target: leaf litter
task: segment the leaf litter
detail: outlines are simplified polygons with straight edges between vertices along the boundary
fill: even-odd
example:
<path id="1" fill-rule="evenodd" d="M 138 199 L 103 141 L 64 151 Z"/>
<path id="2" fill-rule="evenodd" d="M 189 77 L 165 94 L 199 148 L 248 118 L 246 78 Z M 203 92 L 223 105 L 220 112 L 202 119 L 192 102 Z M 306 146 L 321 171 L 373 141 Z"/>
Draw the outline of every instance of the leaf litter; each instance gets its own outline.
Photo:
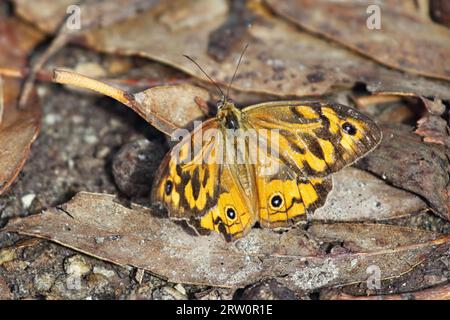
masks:
<path id="1" fill-rule="evenodd" d="M 356 169 L 347 169 L 335 176 L 335 187 L 322 211 L 318 211 L 310 218 L 309 237 L 300 227 L 281 234 L 255 228 L 248 238 L 239 241 L 232 247 L 224 247 L 222 239 L 213 235 L 203 238 L 193 237 L 185 228 L 167 220 L 151 217 L 151 210 L 132 205 L 130 209 L 118 204 L 111 195 L 80 193 L 71 202 L 60 208 L 48 209 L 44 214 L 12 221 L 7 230 L 49 239 L 68 247 L 123 266 L 130 265 L 144 269 L 175 282 L 202 284 L 235 288 L 256 282 L 264 278 L 276 278 L 279 282 L 296 291 L 364 282 L 367 277 L 365 266 L 375 263 L 381 267 L 385 278 L 398 277 L 407 273 L 430 255 L 448 250 L 448 237 L 432 232 L 391 225 L 370 224 L 366 221 L 379 222 L 393 220 L 426 210 L 429 205 L 444 218 L 449 218 L 445 208 L 448 199 L 445 195 L 447 173 L 443 153 L 437 149 L 429 148 L 440 160 L 433 166 L 428 158 L 423 179 L 410 186 L 402 178 L 408 170 L 397 177 L 390 171 L 385 175 L 386 162 L 382 164 L 383 154 L 375 156 L 371 163 L 360 165 L 396 186 L 412 192 L 407 192 L 388 185 L 371 175 Z M 305 63 L 295 59 L 298 55 L 274 50 L 267 55 L 258 55 L 258 42 L 255 51 L 250 56 L 250 64 L 259 59 L 272 68 L 260 78 L 247 72 L 237 82 L 235 88 L 241 91 L 267 93 L 281 96 L 322 94 L 338 88 L 349 88 L 357 82 L 364 82 L 370 92 L 420 95 L 448 99 L 448 83 L 391 70 L 301 31 L 271 14 L 261 6 L 252 4 L 246 9 L 250 15 L 238 18 L 227 15 L 222 2 L 216 1 L 218 10 L 208 19 L 202 21 L 199 13 L 207 2 L 201 0 L 194 10 L 175 1 L 175 8 L 149 11 L 118 25 L 87 33 L 76 41 L 89 47 L 108 52 L 142 56 L 169 64 L 201 79 L 201 74 L 171 54 L 178 50 L 171 42 L 163 41 L 155 48 L 148 48 L 125 41 L 142 35 L 135 29 L 152 27 L 163 32 L 160 36 L 174 38 L 174 33 L 181 34 L 179 40 L 184 47 L 190 39 L 185 29 L 200 34 L 201 42 L 192 41 L 196 59 L 207 61 L 206 65 L 222 83 L 227 83 L 230 72 L 221 72 L 232 66 L 241 46 L 249 39 L 257 39 L 270 48 L 285 47 L 289 41 L 306 43 L 301 49 L 310 49 Z M 168 105 L 178 113 L 180 103 L 165 100 L 173 93 L 184 92 L 182 87 L 153 89 L 135 94 L 122 94 L 120 101 L 126 104 L 159 129 L 167 133 L 205 114 L 199 109 L 211 97 L 199 88 L 187 89 L 193 93 L 183 104 L 188 103 L 197 113 L 192 117 L 182 111 L 173 124 L 165 127 L 152 118 L 151 106 L 159 105 L 164 118 L 173 113 L 163 113 Z M 211 40 L 211 34 L 242 28 L 247 20 L 254 24 L 240 36 L 228 39 L 223 56 L 214 56 L 213 50 L 221 45 Z M 302 66 L 299 76 L 303 81 L 293 80 L 293 87 L 269 87 L 285 79 L 286 61 L 289 70 L 293 69 L 289 63 Z M 421 192 L 420 188 L 437 176 L 436 189 Z M 354 204 L 342 200 L 348 192 L 352 193 L 361 190 Z M 418 133 L 440 142 L 419 124 Z M 332 211 L 334 200 L 344 207 L 340 214 Z M 314 57 L 322 57 L 330 53 L 325 60 L 332 61 L 333 65 L 319 59 L 313 65 Z M 176 259 L 193 260 L 186 266 L 180 265 Z M 202 246 L 198 253 L 192 252 L 199 240 Z M 197 32 L 200 22 L 204 24 L 206 32 Z M 326 224 L 322 222 L 335 220 L 347 223 Z M 115 33 L 119 36 L 119 44 L 110 36 Z M 27 14 L 30 21 L 35 22 L 32 11 Z M 234 264 L 228 263 L 224 257 L 230 255 Z M 168 260 L 174 267 L 169 269 L 163 262 Z M 407 150 L 413 150 L 417 145 L 407 144 Z M 53 6 L 49 1 L 40 0 L 45 6 Z M 49 27 L 42 27 L 43 20 L 37 24 L 49 33 Z M 269 37 L 263 30 L 271 30 L 273 36 Z M 158 100 L 161 93 L 168 95 L 164 99 Z M 210 245 L 216 245 L 217 251 L 211 250 Z M 165 29 L 168 25 L 172 25 L 170 33 Z M 333 68 L 342 64 L 344 70 Z M 351 184 L 356 178 L 361 184 Z M 246 68 L 260 67 L 257 63 Z M 206 257 L 198 257 L 202 251 Z M 131 105 L 138 100 L 139 106 Z M 293 248 L 292 242 L 300 244 Z"/>
<path id="2" fill-rule="evenodd" d="M 254 229 L 248 236 L 232 245 L 226 242 L 217 234 L 199 237 L 187 232 L 186 227 L 152 213 L 151 209 L 133 205 L 129 209 L 116 202 L 114 196 L 82 192 L 61 208 L 50 209 L 42 214 L 14 220 L 7 225 L 6 231 L 48 239 L 86 254 L 121 265 L 130 265 L 150 272 L 173 282 L 237 288 L 265 278 L 276 278 L 287 287 L 298 291 L 365 281 L 367 276 L 365 269 L 372 264 L 379 265 L 385 277 L 395 277 L 407 272 L 435 249 L 448 245 L 449 237 L 426 231 L 414 232 L 409 228 L 386 225 L 355 224 L 351 229 L 347 224 L 334 226 L 314 224 L 312 228 L 315 238 L 323 232 L 336 238 L 341 242 L 353 243 L 348 252 L 335 255 L 326 254 L 317 240 L 310 239 L 301 228 L 295 228 L 281 234 L 265 229 Z M 370 241 L 359 236 L 365 232 L 370 236 Z M 334 233 L 329 232 L 330 228 L 334 228 Z"/>
<path id="3" fill-rule="evenodd" d="M 421 95 L 449 99 L 449 82 L 430 79 L 393 70 L 379 65 L 352 52 L 301 31 L 296 27 L 276 17 L 259 1 L 251 1 L 246 4 L 247 10 L 257 17 L 246 30 L 246 37 L 229 44 L 234 49 L 219 63 L 207 53 L 210 46 L 210 34 L 219 29 L 228 19 L 225 0 L 201 0 L 194 6 L 190 6 L 188 2 L 170 0 L 152 10 L 146 11 L 121 23 L 100 29 L 95 29 L 85 33 L 76 42 L 102 52 L 141 56 L 170 65 L 200 79 L 204 79 L 204 75 L 184 58 L 183 53 L 194 57 L 220 84 L 227 84 L 234 71 L 236 59 L 247 41 L 250 45 L 233 87 L 239 91 L 270 94 L 282 97 L 312 95 L 317 96 L 338 88 L 351 88 L 357 82 L 365 83 L 370 91 L 375 92 L 385 91 L 412 92 Z M 23 3 L 24 8 L 18 13 L 27 12 L 25 18 L 37 24 L 49 34 L 55 31 L 42 22 L 40 10 L 34 5 Z M 47 1 L 46 6 L 51 7 L 54 12 L 60 11 L 59 7 L 64 8 L 63 4 Z M 215 8 L 225 8 L 213 10 L 205 21 L 204 14 L 211 6 L 213 1 Z M 237 27 L 242 26 L 238 18 Z M 176 28 L 188 24 L 186 28 Z"/>
<path id="4" fill-rule="evenodd" d="M 328 0 L 315 1 L 305 0 L 267 0 L 266 2 L 278 13 L 308 30 L 326 37 L 381 63 L 391 67 L 420 75 L 450 80 L 450 41 L 450 30 L 442 26 L 426 21 L 402 8 L 396 3 L 385 1 L 377 4 L 380 23 L 379 29 L 369 28 L 370 20 L 367 3 L 361 2 L 339 2 Z M 377 14 L 374 9 L 371 14 Z"/>
<path id="5" fill-rule="evenodd" d="M 35 90 L 33 96 L 24 109 L 19 110 L 17 107 L 17 101 L 20 90 L 20 83 L 18 80 L 9 78 L 2 78 L 1 84 L 2 102 L 0 109 L 1 116 L 0 127 L 0 194 L 4 192 L 12 183 L 16 179 L 28 156 L 31 145 L 37 137 L 39 131 L 41 118 L 41 107 L 37 99 Z M 16 19 L 2 19 L 0 22 L 0 42 L 3 49 L 0 53 L 0 68 L 5 66 L 12 67 L 19 69 L 25 66 L 26 58 L 29 50 L 42 38 L 42 34 L 38 32 Z"/>

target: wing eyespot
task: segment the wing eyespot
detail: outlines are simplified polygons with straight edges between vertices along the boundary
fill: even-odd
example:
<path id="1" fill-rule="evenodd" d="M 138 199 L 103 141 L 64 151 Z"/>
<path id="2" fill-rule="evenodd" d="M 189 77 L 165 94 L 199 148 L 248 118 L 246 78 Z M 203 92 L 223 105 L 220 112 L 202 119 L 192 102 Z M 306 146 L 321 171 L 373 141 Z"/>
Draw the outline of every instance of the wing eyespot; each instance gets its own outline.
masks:
<path id="1" fill-rule="evenodd" d="M 228 219 L 232 221 L 236 219 L 237 216 L 236 211 L 233 207 L 229 206 L 225 208 L 225 213 Z"/>
<path id="2" fill-rule="evenodd" d="M 357 133 L 357 128 L 355 126 L 348 122 L 344 122 L 341 127 L 342 127 L 343 131 L 348 134 L 353 136 L 354 135 Z"/>
<path id="3" fill-rule="evenodd" d="M 279 193 L 274 193 L 270 198 L 270 206 L 272 210 L 276 210 L 283 206 L 284 201 L 283 196 Z"/>
<path id="4" fill-rule="evenodd" d="M 170 195 L 173 189 L 173 182 L 171 180 L 167 180 L 165 184 L 164 191 L 165 189 L 165 193 L 168 197 Z"/>

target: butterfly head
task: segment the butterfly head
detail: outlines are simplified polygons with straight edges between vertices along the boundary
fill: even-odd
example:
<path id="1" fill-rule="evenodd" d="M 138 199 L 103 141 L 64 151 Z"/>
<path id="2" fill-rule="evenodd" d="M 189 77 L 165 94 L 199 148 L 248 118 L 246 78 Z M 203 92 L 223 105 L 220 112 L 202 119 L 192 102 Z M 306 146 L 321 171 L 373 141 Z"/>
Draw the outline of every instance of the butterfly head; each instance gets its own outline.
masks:
<path id="1" fill-rule="evenodd" d="M 217 117 L 223 126 L 227 129 L 236 130 L 240 128 L 241 118 L 241 112 L 235 105 L 231 100 L 224 97 L 217 104 L 218 112 Z"/>

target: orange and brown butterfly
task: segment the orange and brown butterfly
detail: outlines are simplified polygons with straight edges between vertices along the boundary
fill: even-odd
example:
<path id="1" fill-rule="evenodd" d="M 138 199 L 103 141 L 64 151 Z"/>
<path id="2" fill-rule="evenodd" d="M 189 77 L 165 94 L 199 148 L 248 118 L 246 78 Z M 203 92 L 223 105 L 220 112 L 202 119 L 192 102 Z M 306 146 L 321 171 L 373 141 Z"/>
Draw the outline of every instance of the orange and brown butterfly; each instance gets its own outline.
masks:
<path id="1" fill-rule="evenodd" d="M 181 140 L 166 156 L 160 165 L 153 185 L 152 198 L 154 202 L 163 206 L 171 218 L 185 220 L 199 231 L 210 230 L 222 233 L 226 240 L 234 240 L 246 235 L 257 222 L 264 228 L 287 228 L 306 218 L 306 214 L 323 205 L 332 187 L 331 174 L 353 163 L 374 149 L 381 142 L 382 132 L 373 120 L 354 109 L 337 103 L 282 101 L 261 103 L 240 109 L 224 95 L 219 103 L 217 116 L 204 122 Z M 251 141 L 258 141 L 252 146 Z"/>

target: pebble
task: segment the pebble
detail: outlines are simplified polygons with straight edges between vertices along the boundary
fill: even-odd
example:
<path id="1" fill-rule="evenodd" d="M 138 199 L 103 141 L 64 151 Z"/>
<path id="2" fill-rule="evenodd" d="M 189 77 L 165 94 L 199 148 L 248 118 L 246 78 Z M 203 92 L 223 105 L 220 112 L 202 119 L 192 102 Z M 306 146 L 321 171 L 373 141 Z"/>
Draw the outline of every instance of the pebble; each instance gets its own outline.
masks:
<path id="1" fill-rule="evenodd" d="M 158 300 L 187 300 L 188 298 L 186 294 L 182 294 L 181 292 L 170 286 L 165 286 L 160 289 L 155 290 L 152 295 L 153 299 Z"/>
<path id="2" fill-rule="evenodd" d="M 97 266 L 94 266 L 93 271 L 94 274 L 100 274 L 106 277 L 106 278 L 110 278 L 115 276 L 116 274 L 115 272 L 106 268 Z"/>
<path id="3" fill-rule="evenodd" d="M 83 141 L 87 143 L 88 144 L 93 145 L 97 143 L 98 141 L 98 137 L 95 135 L 91 134 L 87 134 L 83 136 Z"/>
<path id="4" fill-rule="evenodd" d="M 47 125 L 54 125 L 58 122 L 61 122 L 61 116 L 57 114 L 51 113 L 49 114 L 47 114 L 44 118 L 44 123 Z"/>
<path id="5" fill-rule="evenodd" d="M 0 266 L 5 263 L 14 260 L 16 257 L 16 253 L 14 249 L 4 249 L 0 251 Z"/>
<path id="6" fill-rule="evenodd" d="M 185 295 L 187 294 L 186 290 L 182 284 L 177 284 L 173 287 L 182 294 Z"/>
<path id="7" fill-rule="evenodd" d="M 114 179 L 121 192 L 130 197 L 148 196 L 150 192 L 154 175 L 165 153 L 161 145 L 144 139 L 141 139 L 124 145 L 114 157 L 113 162 L 113 173 Z"/>
<path id="8" fill-rule="evenodd" d="M 55 276 L 50 273 L 42 273 L 44 274 L 39 274 L 34 277 L 34 286 L 36 290 L 42 293 L 44 292 L 48 292 L 51 288 L 53 285 L 55 281 Z"/>
<path id="9" fill-rule="evenodd" d="M 79 276 L 83 276 L 87 274 L 91 271 L 91 266 L 85 260 L 82 256 L 78 255 L 75 255 L 68 258 L 64 261 L 64 269 L 67 274 L 72 275 Z"/>
<path id="10" fill-rule="evenodd" d="M 36 197 L 36 195 L 32 193 L 26 195 L 21 198 L 22 206 L 26 211 L 31 205 L 33 201 Z"/>

